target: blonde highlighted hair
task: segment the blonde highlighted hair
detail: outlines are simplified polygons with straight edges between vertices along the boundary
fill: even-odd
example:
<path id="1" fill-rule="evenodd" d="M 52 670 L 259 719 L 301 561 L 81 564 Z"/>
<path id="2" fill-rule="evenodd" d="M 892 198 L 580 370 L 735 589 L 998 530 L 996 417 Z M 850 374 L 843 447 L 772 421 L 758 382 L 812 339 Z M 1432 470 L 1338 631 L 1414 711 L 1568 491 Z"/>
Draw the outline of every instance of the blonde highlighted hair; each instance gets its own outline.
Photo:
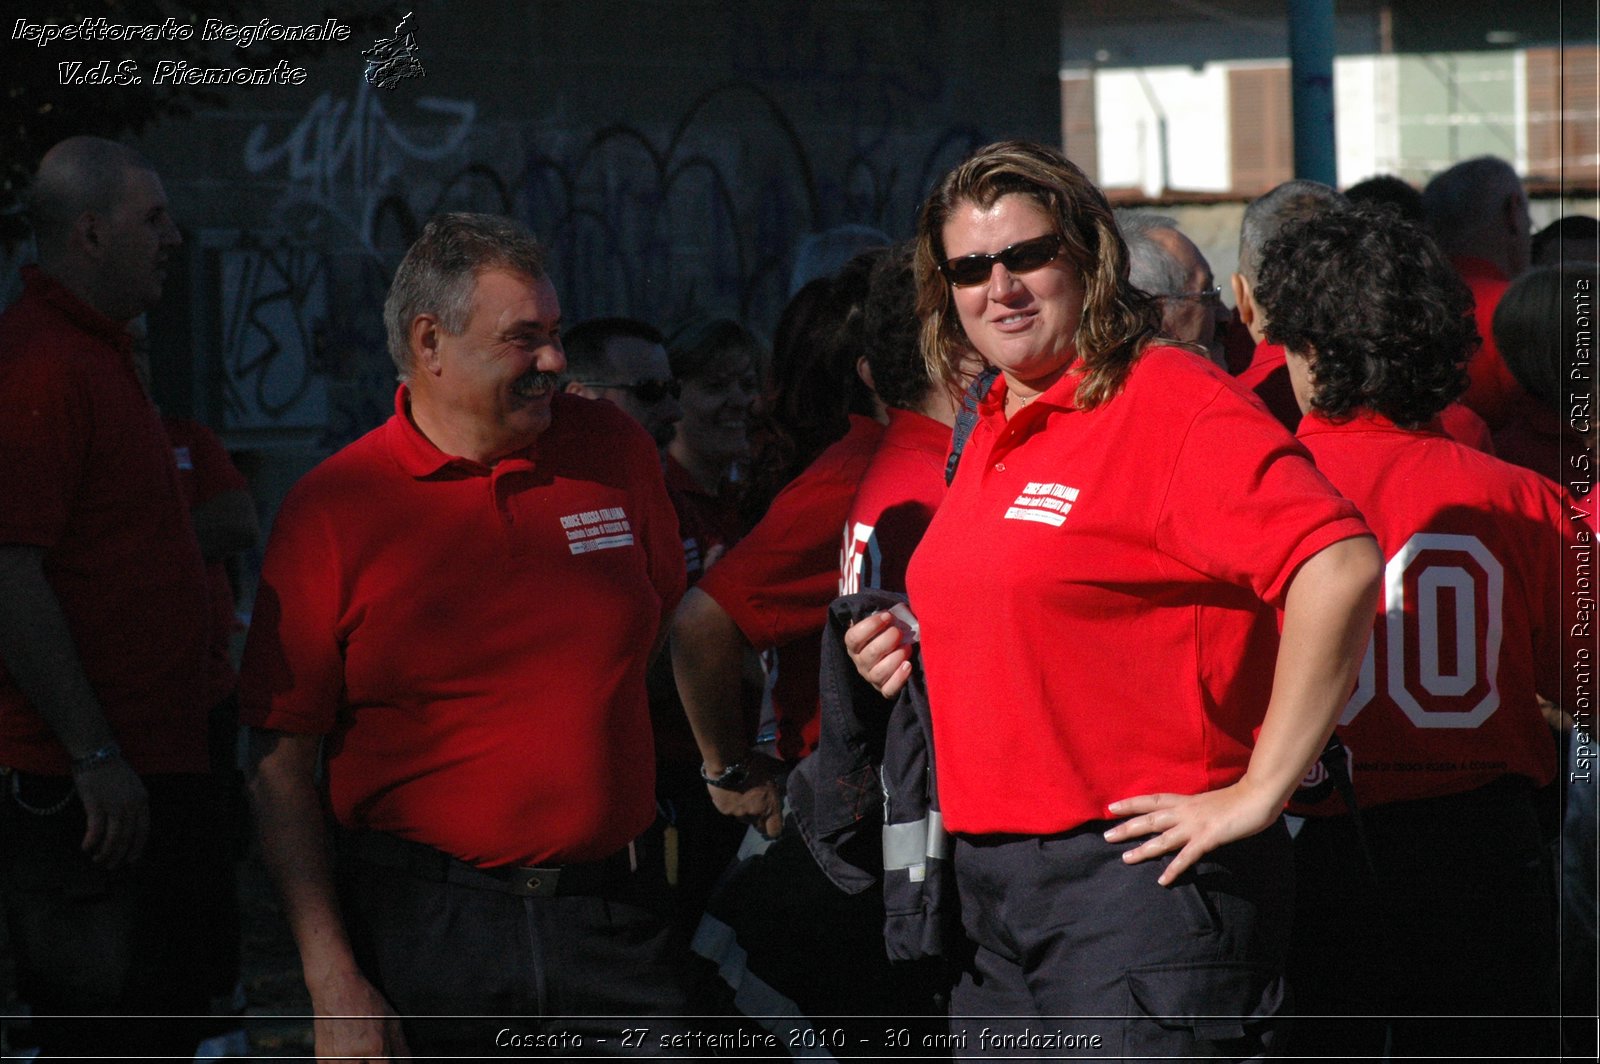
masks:
<path id="1" fill-rule="evenodd" d="M 1022 195 L 1033 201 L 1049 218 L 1073 267 L 1080 272 L 1085 295 L 1074 343 L 1083 375 L 1075 400 L 1087 409 L 1114 397 L 1139 351 L 1159 332 L 1160 312 L 1154 300 L 1129 284 L 1129 256 L 1105 197 L 1079 168 L 1054 149 L 1024 141 L 1003 141 L 983 147 L 945 176 L 925 201 L 919 216 L 914 262 L 923 355 L 931 377 L 959 386 L 961 361 L 974 349 L 959 322 L 949 284 L 938 268 L 947 258 L 943 244 L 943 228 L 960 205 L 969 203 L 986 210 L 1004 195 Z"/>

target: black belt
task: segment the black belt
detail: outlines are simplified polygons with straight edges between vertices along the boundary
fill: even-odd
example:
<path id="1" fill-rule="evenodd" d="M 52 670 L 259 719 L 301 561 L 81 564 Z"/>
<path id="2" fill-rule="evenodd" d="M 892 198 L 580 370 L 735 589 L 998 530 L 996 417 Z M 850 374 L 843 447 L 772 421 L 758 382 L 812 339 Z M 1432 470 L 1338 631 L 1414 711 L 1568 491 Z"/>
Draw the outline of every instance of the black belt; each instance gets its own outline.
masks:
<path id="1" fill-rule="evenodd" d="M 454 858 L 431 846 L 373 830 L 336 830 L 335 847 L 340 858 L 374 866 L 398 870 L 427 881 L 453 883 L 468 887 L 527 897 L 601 894 L 630 878 L 640 867 L 638 844 L 632 841 L 616 853 L 597 861 L 544 867 L 505 866 L 483 869 Z"/>

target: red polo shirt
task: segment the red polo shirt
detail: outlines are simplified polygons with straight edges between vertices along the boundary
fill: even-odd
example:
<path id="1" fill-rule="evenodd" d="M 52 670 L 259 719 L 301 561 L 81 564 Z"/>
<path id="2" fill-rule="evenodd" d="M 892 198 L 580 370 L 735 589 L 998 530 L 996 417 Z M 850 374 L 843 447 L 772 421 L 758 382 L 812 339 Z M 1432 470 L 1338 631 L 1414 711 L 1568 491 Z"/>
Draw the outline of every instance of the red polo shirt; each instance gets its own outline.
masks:
<path id="1" fill-rule="evenodd" d="M 1469 386 L 1461 401 L 1482 416 L 1492 430 L 1498 430 L 1510 415 L 1512 401 L 1525 393 L 1505 364 L 1493 336 L 1492 321 L 1498 302 L 1510 285 L 1510 280 L 1493 264 L 1485 260 L 1468 256 L 1453 256 L 1450 261 L 1473 294 L 1473 316 L 1483 344 L 1468 364 Z"/>
<path id="2" fill-rule="evenodd" d="M 1338 730 L 1350 753 L 1358 803 L 1363 806 L 1463 792 L 1512 773 L 1542 785 L 1553 778 L 1556 758 L 1552 735 L 1537 706 L 1536 692 L 1557 700 L 1576 694 L 1577 670 L 1562 669 L 1561 642 L 1565 613 L 1561 571 L 1572 557 L 1577 534 L 1555 485 L 1534 474 L 1456 443 L 1438 429 L 1404 430 L 1374 414 L 1334 423 L 1313 412 L 1303 420 L 1298 434 L 1330 481 L 1360 508 L 1387 558 L 1384 597 L 1355 692 Z M 1343 815 L 1345 803 L 1335 794 L 1302 812 Z"/>
<path id="3" fill-rule="evenodd" d="M 744 532 L 744 525 L 739 512 L 737 492 L 731 485 L 716 494 L 705 491 L 688 471 L 670 454 L 664 454 L 662 461 L 667 489 L 677 515 L 684 552 L 688 582 L 693 586 L 706 569 L 705 559 L 717 551 L 724 551 L 737 542 Z"/>
<path id="4" fill-rule="evenodd" d="M 872 419 L 851 414 L 848 433 L 828 448 L 775 498 L 764 518 L 696 585 L 725 609 L 748 641 L 759 651 L 777 649 L 776 675 L 770 679 L 772 706 L 778 729 L 778 752 L 785 759 L 798 759 L 814 748 L 818 733 L 817 707 L 821 636 L 828 606 L 837 595 L 839 569 L 839 531 L 884 427 Z"/>
<path id="5" fill-rule="evenodd" d="M 888 425 L 879 442 L 845 519 L 840 565 L 838 594 L 851 594 L 868 588 L 904 592 L 906 568 L 945 492 L 944 466 L 952 441 L 952 428 L 918 412 L 891 408 Z"/>
<path id="6" fill-rule="evenodd" d="M 1355 510 L 1317 473 L 1305 451 L 1230 377 L 1193 353 L 1156 346 L 1137 359 L 1119 394 L 1091 411 L 1075 406 L 1076 374 L 1068 374 L 1009 420 L 1003 418 L 1004 377 L 987 397 L 952 486 L 912 560 L 908 581 L 912 607 L 921 624 L 923 661 L 933 713 L 941 800 L 946 824 L 954 832 L 1048 834 L 1106 817 L 1109 802 L 1151 792 L 1196 793 L 1231 784 L 1243 774 L 1270 692 L 1277 632 L 1273 615 L 1299 563 L 1336 541 L 1368 533 Z"/>
<path id="7" fill-rule="evenodd" d="M 402 386 L 393 418 L 309 472 L 285 498 L 269 543 L 241 678 L 241 717 L 247 724 L 289 732 L 328 734 L 327 785 L 332 811 L 342 825 L 377 829 L 423 842 L 477 866 L 537 865 L 596 859 L 614 852 L 646 828 L 654 816 L 653 748 L 645 692 L 645 666 L 661 624 L 684 591 L 683 556 L 654 444 L 639 426 L 611 404 L 556 394 L 551 425 L 532 447 L 489 466 L 443 454 L 413 426 Z"/>
<path id="8" fill-rule="evenodd" d="M 44 547 L 44 574 L 61 605 L 79 658 L 109 724 L 131 765 L 141 773 L 208 772 L 203 674 L 207 647 L 207 586 L 200 552 L 179 488 L 170 446 L 159 417 L 135 377 L 126 327 L 99 314 L 41 271 L 28 267 L 21 297 L 0 318 L 0 542 Z M 38 773 L 65 774 L 69 766 L 66 752 L 0 665 L 0 764 Z"/>

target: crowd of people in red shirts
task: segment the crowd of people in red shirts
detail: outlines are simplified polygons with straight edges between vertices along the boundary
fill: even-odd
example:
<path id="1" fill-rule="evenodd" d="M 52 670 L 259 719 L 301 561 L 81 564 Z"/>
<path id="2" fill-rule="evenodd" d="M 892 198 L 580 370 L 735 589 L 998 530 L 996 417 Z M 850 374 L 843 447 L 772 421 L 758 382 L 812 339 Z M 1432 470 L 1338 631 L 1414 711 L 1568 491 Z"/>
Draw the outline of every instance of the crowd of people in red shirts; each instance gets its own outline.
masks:
<path id="1" fill-rule="evenodd" d="M 256 535 L 234 506 L 247 487 L 203 428 L 159 422 L 137 375 L 127 324 L 155 302 L 175 232 L 149 162 L 111 142 L 76 137 L 45 156 L 32 206 L 41 262 L 0 322 L 0 417 L 11 506 L 0 526 L 0 763 L 6 776 L 0 886 L 35 1037 L 49 1054 L 181 1053 L 204 1030 L 154 1022 L 135 1041 L 86 1015 L 203 1014 L 237 961 L 209 955 L 203 980 L 176 941 L 227 939 L 234 728 L 243 719 L 257 838 L 302 956 L 319 1056 L 381 1061 L 526 1049 L 552 1055 L 1061 1056 L 1533 1056 L 1591 1052 L 1595 982 L 1595 798 L 1592 759 L 1595 234 L 1574 218 L 1534 237 L 1522 182 L 1500 159 L 1464 161 L 1418 190 L 1389 178 L 1347 190 L 1287 181 L 1245 209 L 1230 316 L 1196 247 L 1164 269 L 1160 242 L 1137 245 L 1143 288 L 1130 279 L 1135 224 L 1057 150 L 1016 140 L 985 146 L 939 180 L 904 244 L 856 226 L 815 243 L 768 349 L 744 324 L 707 318 L 668 329 L 617 316 L 567 326 L 538 241 L 511 219 L 450 213 L 431 220 L 396 272 L 384 316 L 399 382 L 393 418 L 307 474 L 283 503 L 269 541 L 235 704 L 228 582 L 215 563 Z"/>

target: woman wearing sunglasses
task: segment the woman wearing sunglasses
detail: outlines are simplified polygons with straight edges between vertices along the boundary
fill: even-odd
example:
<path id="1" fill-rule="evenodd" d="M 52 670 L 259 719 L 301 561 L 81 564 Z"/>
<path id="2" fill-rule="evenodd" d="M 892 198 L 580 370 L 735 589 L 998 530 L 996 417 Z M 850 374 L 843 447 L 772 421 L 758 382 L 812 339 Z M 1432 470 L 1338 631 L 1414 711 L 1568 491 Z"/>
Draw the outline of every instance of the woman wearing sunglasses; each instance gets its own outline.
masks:
<path id="1" fill-rule="evenodd" d="M 1067 1047 L 1156 1056 L 1251 1056 L 1272 1045 L 1283 1004 L 1281 973 L 1292 899 L 1289 842 L 1280 818 L 1286 800 L 1324 744 L 1352 687 L 1371 620 L 1381 560 L 1360 515 L 1317 474 L 1304 451 L 1226 375 L 1196 355 L 1157 342 L 1159 311 L 1129 283 L 1126 253 L 1103 195 L 1056 150 L 1012 141 L 986 147 L 946 176 L 922 208 L 917 241 L 918 307 L 930 372 L 950 381 L 971 349 L 998 368 L 949 491 L 911 562 L 907 588 L 922 642 L 910 645 L 885 613 L 861 621 L 845 637 L 859 670 L 886 697 L 898 694 L 919 658 L 932 708 L 939 794 L 945 825 L 955 836 L 954 865 L 970 955 L 951 998 L 952 1025 L 974 1049 L 1055 1055 Z M 1273 607 L 1283 610 L 1280 650 Z"/>

